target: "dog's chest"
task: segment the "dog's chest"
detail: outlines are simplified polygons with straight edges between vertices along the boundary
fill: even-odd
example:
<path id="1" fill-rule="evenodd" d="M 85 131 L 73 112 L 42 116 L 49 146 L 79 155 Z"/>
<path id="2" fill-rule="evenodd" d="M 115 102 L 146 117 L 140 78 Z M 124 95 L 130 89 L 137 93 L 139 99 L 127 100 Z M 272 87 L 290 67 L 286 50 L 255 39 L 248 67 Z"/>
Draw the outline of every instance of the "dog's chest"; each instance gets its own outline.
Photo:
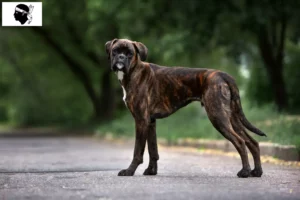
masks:
<path id="1" fill-rule="evenodd" d="M 123 85 L 122 86 L 122 81 L 124 77 L 124 73 L 122 71 L 118 71 L 117 74 L 118 80 L 120 81 L 122 89 L 123 89 L 123 100 L 126 106 L 127 106 L 126 99 L 127 94 L 125 89 Z"/>
<path id="2" fill-rule="evenodd" d="M 121 86 L 123 90 L 123 100 L 126 106 L 127 106 L 126 100 L 126 96 L 127 94 L 125 89 L 124 86 L 121 85 Z"/>

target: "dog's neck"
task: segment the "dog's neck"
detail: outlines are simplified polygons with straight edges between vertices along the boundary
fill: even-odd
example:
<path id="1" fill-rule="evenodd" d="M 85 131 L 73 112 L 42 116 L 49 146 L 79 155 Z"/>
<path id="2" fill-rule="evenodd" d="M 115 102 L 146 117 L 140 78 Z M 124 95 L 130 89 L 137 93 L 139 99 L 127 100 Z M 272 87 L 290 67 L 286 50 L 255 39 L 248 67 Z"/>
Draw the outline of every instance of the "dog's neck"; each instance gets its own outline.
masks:
<path id="1" fill-rule="evenodd" d="M 146 63 L 139 61 L 136 65 L 131 68 L 127 73 L 125 73 L 121 71 L 116 72 L 117 76 L 123 90 L 123 100 L 126 106 L 127 106 L 126 98 L 131 95 L 133 91 L 137 92 L 138 88 L 135 87 L 138 85 L 147 78 L 146 74 L 148 74 L 149 70 L 151 70 L 148 63 Z"/>
<path id="2" fill-rule="evenodd" d="M 124 87 L 126 90 L 129 89 L 129 88 L 131 84 L 133 80 L 135 85 L 139 82 L 143 81 L 144 78 L 145 80 L 145 76 L 142 75 L 147 71 L 150 70 L 149 65 L 150 64 L 140 61 L 136 63 L 136 65 L 130 68 L 127 73 L 125 73 L 121 71 L 116 72 L 118 79 L 122 87 Z"/>

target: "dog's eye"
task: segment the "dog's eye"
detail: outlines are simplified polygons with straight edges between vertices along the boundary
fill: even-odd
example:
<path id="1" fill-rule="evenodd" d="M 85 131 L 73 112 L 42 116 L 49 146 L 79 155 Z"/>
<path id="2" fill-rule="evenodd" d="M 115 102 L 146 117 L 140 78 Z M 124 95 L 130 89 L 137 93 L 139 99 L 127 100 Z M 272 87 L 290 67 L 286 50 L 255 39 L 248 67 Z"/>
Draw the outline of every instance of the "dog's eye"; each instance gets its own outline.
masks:
<path id="1" fill-rule="evenodd" d="M 113 57 L 114 56 L 118 53 L 117 50 L 113 50 L 112 53 Z"/>
<path id="2" fill-rule="evenodd" d="M 133 55 L 132 52 L 128 52 L 127 56 L 130 57 L 134 56 Z"/>

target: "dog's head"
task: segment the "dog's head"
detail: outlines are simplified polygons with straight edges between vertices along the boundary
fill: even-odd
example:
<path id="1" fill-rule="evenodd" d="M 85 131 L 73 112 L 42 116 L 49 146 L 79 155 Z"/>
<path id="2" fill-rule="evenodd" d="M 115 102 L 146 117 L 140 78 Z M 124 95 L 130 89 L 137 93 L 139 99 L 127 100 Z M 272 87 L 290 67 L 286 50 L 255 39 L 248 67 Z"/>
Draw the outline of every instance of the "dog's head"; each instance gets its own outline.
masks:
<path id="1" fill-rule="evenodd" d="M 139 42 L 132 41 L 125 39 L 113 39 L 113 40 L 106 42 L 105 47 L 106 47 L 106 51 L 111 64 L 111 68 L 114 72 L 119 71 L 126 73 L 130 70 L 129 69 L 135 66 L 141 61 L 145 61 L 147 57 L 147 51 L 148 53 L 147 47 L 143 44 Z"/>

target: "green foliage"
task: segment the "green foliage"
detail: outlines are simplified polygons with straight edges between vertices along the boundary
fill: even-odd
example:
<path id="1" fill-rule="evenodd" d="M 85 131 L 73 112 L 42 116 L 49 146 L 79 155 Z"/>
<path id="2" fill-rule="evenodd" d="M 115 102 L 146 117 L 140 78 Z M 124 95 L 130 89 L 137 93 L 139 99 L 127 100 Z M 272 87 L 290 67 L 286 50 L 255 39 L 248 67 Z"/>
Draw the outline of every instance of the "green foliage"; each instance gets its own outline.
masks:
<path id="1" fill-rule="evenodd" d="M 91 115 L 92 111 L 85 96 L 72 92 L 77 89 L 70 83 L 64 82 L 64 88 L 60 88 L 57 84 L 57 88 L 51 87 L 46 90 L 42 102 L 39 101 L 33 97 L 32 97 L 31 93 L 25 90 L 20 90 L 23 92 L 18 92 L 18 96 L 11 96 L 12 100 L 9 105 L 9 117 L 13 124 L 17 124 L 29 126 L 40 125 L 68 125 L 82 123 L 86 122 Z M 68 93 L 69 90 L 71 93 Z"/>
<path id="2" fill-rule="evenodd" d="M 33 45 L 25 49 L 20 48 L 13 55 L 9 55 L 6 61 L 0 59 L 1 65 L 1 82 L 0 80 L 2 98 L 0 100 L 0 105 L 3 116 L 13 124 L 30 126 L 35 125 L 64 124 L 81 123 L 86 122 L 91 115 L 92 109 L 89 104 L 88 100 L 82 87 L 77 81 L 73 79 L 72 75 L 68 69 L 64 67 L 62 63 L 57 59 L 50 59 L 56 56 L 52 51 L 44 52 L 38 52 L 39 45 Z M 24 41 L 16 39 L 10 43 L 10 47 L 14 48 L 14 46 L 19 44 Z M 34 57 L 32 52 L 35 52 Z"/>
<path id="3" fill-rule="evenodd" d="M 300 49 L 299 45 L 294 44 L 288 41 L 286 49 L 286 55 L 284 73 L 285 82 L 288 95 L 289 105 L 289 111 L 292 113 L 299 113 L 300 97 L 300 92 L 298 88 L 300 84 L 300 73 L 299 69 L 300 57 Z M 265 68 L 264 68 L 262 63 L 258 60 L 257 56 L 252 57 L 258 61 L 252 62 L 249 67 L 250 71 L 250 78 L 247 82 L 246 93 L 248 98 L 253 104 L 260 105 L 268 104 L 273 102 L 273 89 L 270 83 L 268 75 Z"/>
<path id="4" fill-rule="evenodd" d="M 159 138 L 164 138 L 170 141 L 173 141 L 179 138 L 212 139 L 224 139 L 222 135 L 213 127 L 206 115 L 205 110 L 201 107 L 199 103 L 195 102 L 181 109 L 167 118 L 157 120 L 157 134 Z M 253 106 L 247 102 L 242 102 L 244 112 L 248 120 L 254 125 L 267 134 L 267 137 L 260 137 L 248 131 L 249 134 L 259 141 L 272 142 L 283 144 L 288 144 L 297 145 L 300 149 L 300 132 L 299 128 L 300 124 L 300 116 L 295 116 L 281 115 L 274 111 L 276 106 L 272 105 L 267 105 L 260 107 Z M 98 134 L 102 135 L 106 133 L 111 133 L 118 136 L 134 137 L 134 121 L 129 112 L 122 117 L 100 126 L 97 130 Z"/>
<path id="5" fill-rule="evenodd" d="M 178 111 L 169 117 L 164 119 L 157 120 L 157 133 L 159 137 L 166 138 L 170 140 L 176 139 L 180 137 L 191 137 L 195 138 L 202 137 L 209 135 L 213 138 L 221 138 L 219 134 L 213 129 L 209 128 L 211 125 L 208 119 L 205 115 L 205 111 L 201 107 L 200 103 L 193 103 Z M 115 134 L 120 135 L 134 136 L 134 121 L 132 117 L 128 111 L 124 116 L 109 123 L 100 126 L 98 130 L 100 133 L 111 132 Z"/>
<path id="6" fill-rule="evenodd" d="M 1 105 L 0 108 L 0 122 L 4 122 L 8 121 L 8 117 L 7 110 L 5 106 Z"/>
<path id="7" fill-rule="evenodd" d="M 299 88 L 300 82 L 300 72 L 299 68 L 300 62 L 300 46 L 292 43 L 288 43 L 287 46 L 287 56 L 286 60 L 285 77 L 286 82 L 287 92 L 289 96 L 289 100 L 290 110 L 293 112 L 299 112 L 300 108 L 299 106 L 300 104 L 300 92 Z"/>
<path id="8" fill-rule="evenodd" d="M 70 124 L 85 123 L 95 115 L 101 115 L 104 119 L 109 109 L 113 110 L 111 116 L 117 117 L 125 108 L 116 106 L 122 102 L 121 97 L 115 101 L 113 97 L 120 97 L 114 93 L 120 92 L 118 81 L 106 77 L 109 66 L 104 48 L 105 42 L 114 38 L 126 38 L 143 42 L 148 48 L 149 52 L 148 61 L 167 66 L 179 66 L 213 68 L 223 70 L 235 77 L 240 88 L 244 90 L 245 81 L 240 75 L 240 55 L 251 54 L 252 49 L 257 49 L 257 35 L 255 30 L 262 25 L 269 25 L 270 19 L 280 16 L 281 12 L 288 13 L 289 19 L 286 40 L 298 41 L 299 21 L 297 17 L 299 3 L 286 1 L 283 6 L 277 1 L 241 1 L 229 0 L 220 2 L 213 0 L 200 1 L 192 0 L 184 2 L 177 0 L 171 2 L 158 0 L 148 1 L 133 0 L 129 2 L 118 0 L 77 0 L 72 3 L 66 0 L 43 1 L 43 26 L 26 29 L 1 27 L 0 44 L 0 120 L 8 120 L 17 124 L 34 125 L 41 124 L 66 123 Z M 261 105 L 274 101 L 266 71 L 261 60 L 261 56 L 256 53 L 256 57 L 249 58 L 251 76 L 246 92 L 252 102 Z M 284 68 L 290 104 L 294 109 L 299 108 L 300 95 L 297 89 L 300 80 L 297 65 L 299 61 L 299 45 L 293 44 L 288 44 L 286 67 Z M 170 121 L 171 126 L 163 128 L 161 132 L 171 132 L 173 126 Z M 120 127 L 121 121 L 112 126 Z M 193 109 L 188 109 L 193 117 Z M 108 95 L 108 90 L 114 95 Z"/>
<path id="9" fill-rule="evenodd" d="M 251 74 L 247 84 L 246 91 L 247 96 L 252 103 L 255 104 L 260 105 L 260 106 L 265 104 L 270 103 L 273 101 L 273 93 L 271 85 L 269 79 L 268 74 L 267 74 L 265 69 L 261 64 L 257 63 L 256 65 L 252 66 L 251 65 L 250 74 Z"/>

